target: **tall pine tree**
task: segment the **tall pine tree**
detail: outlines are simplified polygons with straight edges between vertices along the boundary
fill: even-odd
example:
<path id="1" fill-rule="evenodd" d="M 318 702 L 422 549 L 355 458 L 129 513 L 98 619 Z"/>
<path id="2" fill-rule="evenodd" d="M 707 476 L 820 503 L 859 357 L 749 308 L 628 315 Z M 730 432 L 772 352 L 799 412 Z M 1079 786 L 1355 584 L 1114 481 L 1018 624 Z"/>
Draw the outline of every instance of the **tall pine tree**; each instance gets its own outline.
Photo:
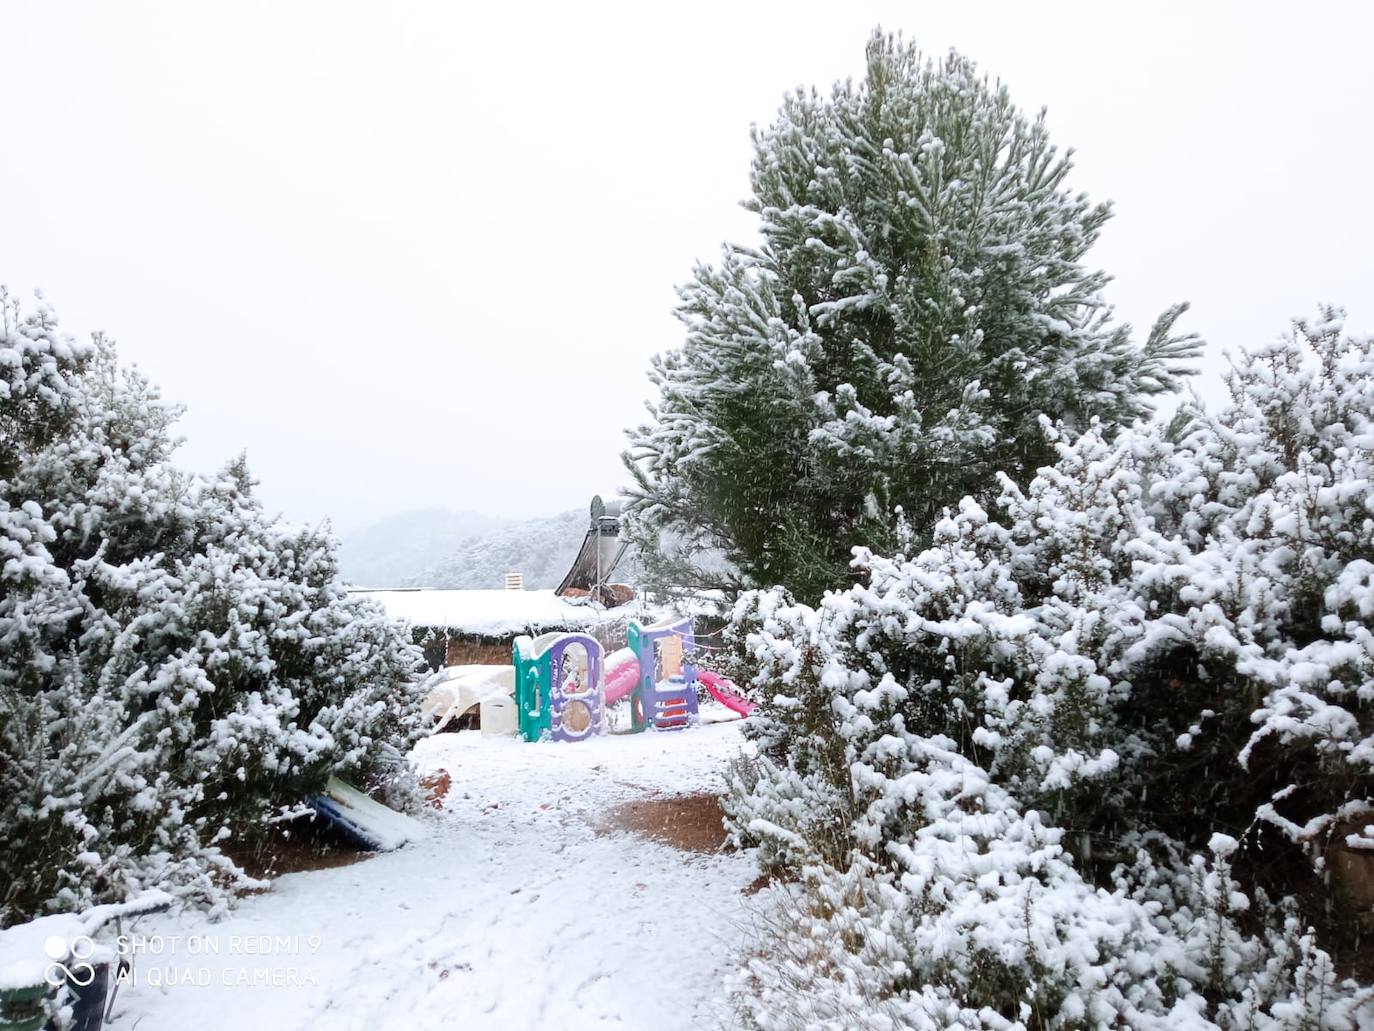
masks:
<path id="1" fill-rule="evenodd" d="M 1083 264 L 1111 209 L 1066 188 L 1071 156 L 1051 145 L 1043 117 L 1028 118 L 968 60 L 954 53 L 936 63 L 897 37 L 873 34 L 863 80 L 837 84 L 828 99 L 813 91 L 789 95 L 771 127 L 753 132 L 752 197 L 745 205 L 760 217 L 761 247 L 727 246 L 719 264 L 700 266 L 680 292 L 684 346 L 655 360 L 651 376 L 659 391 L 648 423 L 631 432 L 626 461 L 633 475 L 632 531 L 658 581 L 685 586 L 783 585 L 805 599 L 844 582 L 853 545 L 890 546 L 900 520 L 920 536 L 944 508 L 966 495 L 986 497 L 996 468 L 1024 477 L 1054 456 L 1038 421 L 1042 414 L 1079 428 L 1095 417 L 1118 426 L 1150 412 L 1150 397 L 1175 388 L 1200 342 L 1172 330 L 1185 305 L 1167 310 L 1141 345 L 1100 296 L 1108 276 Z"/>

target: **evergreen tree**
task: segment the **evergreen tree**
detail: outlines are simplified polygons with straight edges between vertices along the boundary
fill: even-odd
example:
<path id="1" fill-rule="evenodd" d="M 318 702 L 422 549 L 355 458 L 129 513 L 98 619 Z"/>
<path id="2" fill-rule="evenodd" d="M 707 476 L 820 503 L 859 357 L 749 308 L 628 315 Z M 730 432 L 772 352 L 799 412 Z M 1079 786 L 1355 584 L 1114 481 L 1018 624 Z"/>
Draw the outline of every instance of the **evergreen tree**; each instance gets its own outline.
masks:
<path id="1" fill-rule="evenodd" d="M 836 85 L 828 99 L 813 91 L 788 95 L 773 125 L 755 132 L 749 209 L 758 215 L 763 244 L 756 249 L 728 245 L 719 264 L 699 267 L 680 293 L 685 345 L 655 360 L 651 377 L 659 390 L 650 422 L 631 432 L 626 460 L 636 480 L 633 533 L 661 580 L 689 586 L 783 585 L 807 598 L 843 581 L 853 546 L 889 544 L 898 506 L 919 534 L 927 531 L 942 508 L 964 496 L 987 497 L 997 468 L 1023 479 L 1054 455 L 1038 423 L 1041 415 L 1081 429 L 1093 416 L 1114 427 L 1148 413 L 1152 396 L 1173 388 L 1199 342 L 1171 331 L 1183 305 L 1165 312 L 1141 346 L 1100 297 L 1108 277 L 1084 262 L 1111 210 L 1067 189 L 1070 156 L 1051 145 L 1043 117 L 1028 118 L 968 60 L 956 54 L 932 62 L 896 37 L 872 36 L 865 79 Z M 725 574 L 704 570 L 695 557 L 721 550 L 729 560 Z"/>

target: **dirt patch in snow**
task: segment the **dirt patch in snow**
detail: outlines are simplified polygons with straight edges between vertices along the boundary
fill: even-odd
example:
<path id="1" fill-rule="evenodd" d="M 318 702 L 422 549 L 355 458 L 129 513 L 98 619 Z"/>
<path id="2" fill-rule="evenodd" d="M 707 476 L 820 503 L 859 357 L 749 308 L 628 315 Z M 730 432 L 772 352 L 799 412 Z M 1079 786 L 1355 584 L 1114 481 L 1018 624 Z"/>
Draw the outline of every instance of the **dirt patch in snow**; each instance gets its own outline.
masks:
<path id="1" fill-rule="evenodd" d="M 252 877 L 269 879 L 283 874 L 328 869 L 345 866 L 368 859 L 374 854 L 360 850 L 325 828 L 316 828 L 306 824 L 290 837 L 278 835 L 256 844 L 255 848 L 227 848 L 223 850 Z"/>
<path id="2" fill-rule="evenodd" d="M 606 811 L 598 822 L 598 833 L 626 831 L 687 851 L 700 852 L 718 852 L 725 848 L 727 839 L 718 798 L 715 794 L 703 794 L 634 800 L 619 804 Z"/>
<path id="3" fill-rule="evenodd" d="M 757 894 L 772 884 L 774 879 L 769 873 L 763 873 L 742 890 L 743 895 L 752 896 Z"/>

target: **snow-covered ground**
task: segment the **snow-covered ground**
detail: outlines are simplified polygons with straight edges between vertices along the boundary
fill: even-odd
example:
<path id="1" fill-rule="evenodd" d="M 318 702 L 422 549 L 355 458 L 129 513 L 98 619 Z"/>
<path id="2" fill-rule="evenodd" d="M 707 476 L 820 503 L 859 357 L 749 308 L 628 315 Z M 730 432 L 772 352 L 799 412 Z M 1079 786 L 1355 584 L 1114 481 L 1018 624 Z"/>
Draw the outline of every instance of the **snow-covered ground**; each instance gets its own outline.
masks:
<path id="1" fill-rule="evenodd" d="M 529 744 L 467 732 L 433 736 L 415 750 L 423 770 L 448 769 L 454 783 L 427 840 L 346 867 L 281 876 L 269 893 L 244 901 L 228 918 L 214 924 L 192 914 L 142 919 L 129 944 L 163 948 L 162 955 L 139 955 L 134 984 L 121 988 L 112 1027 L 145 1031 L 194 1028 L 287 1031 L 294 1029 L 577 1028 L 681 1029 L 717 1026 L 726 1020 L 720 983 L 743 928 L 744 889 L 758 872 L 748 855 L 690 853 L 597 825 L 607 808 L 631 799 L 720 791 L 725 762 L 742 747 L 738 723 L 714 723 L 683 732 L 604 737 L 577 744 Z M 199 983 L 151 984 L 188 976 Z"/>

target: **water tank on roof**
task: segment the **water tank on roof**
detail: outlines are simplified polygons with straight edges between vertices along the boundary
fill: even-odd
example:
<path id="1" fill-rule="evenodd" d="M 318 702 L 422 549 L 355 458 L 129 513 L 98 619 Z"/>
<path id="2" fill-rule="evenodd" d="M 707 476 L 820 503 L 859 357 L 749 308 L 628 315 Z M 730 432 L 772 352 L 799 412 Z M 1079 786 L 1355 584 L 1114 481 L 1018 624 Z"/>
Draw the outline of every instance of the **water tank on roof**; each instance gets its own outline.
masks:
<path id="1" fill-rule="evenodd" d="M 599 590 L 606 582 L 626 551 L 628 543 L 620 539 L 620 516 L 625 504 L 625 498 L 614 495 L 607 497 L 597 495 L 591 500 L 589 527 L 583 544 L 571 568 L 557 589 L 560 595 L 570 590 L 589 593 Z"/>
<path id="2" fill-rule="evenodd" d="M 625 499 L 619 496 L 612 496 L 605 498 L 599 494 L 592 498 L 590 509 L 590 526 L 610 528 L 609 524 L 614 524 L 618 530 L 618 522 L 623 510 Z"/>

